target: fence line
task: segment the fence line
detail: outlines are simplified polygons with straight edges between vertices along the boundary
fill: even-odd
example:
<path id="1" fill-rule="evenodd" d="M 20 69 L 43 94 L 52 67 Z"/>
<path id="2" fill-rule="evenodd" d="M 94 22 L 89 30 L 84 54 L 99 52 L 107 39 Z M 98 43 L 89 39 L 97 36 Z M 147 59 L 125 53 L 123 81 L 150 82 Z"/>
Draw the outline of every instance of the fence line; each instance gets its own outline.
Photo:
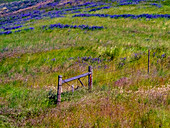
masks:
<path id="1" fill-rule="evenodd" d="M 68 85 L 72 88 L 72 92 L 74 92 L 74 86 L 69 84 L 68 83 L 68 82 L 76 80 L 79 81 L 82 86 L 85 87 L 85 86 L 82 81 L 82 80 L 80 79 L 84 77 L 83 81 L 87 75 L 88 77 L 88 89 L 91 90 L 92 90 L 93 86 L 93 71 L 92 66 L 89 66 L 88 68 L 88 72 L 74 77 L 63 80 L 61 75 L 58 76 L 58 82 L 57 99 L 57 104 L 60 104 L 61 100 L 62 86 L 62 84 L 66 83 Z M 132 66 L 132 69 L 130 70 L 125 70 L 129 67 L 124 65 L 123 64 L 122 70 L 117 69 L 116 67 L 112 69 L 115 69 L 113 70 L 109 70 L 105 69 L 105 65 L 104 65 L 100 67 L 104 67 L 104 73 L 111 73 L 122 72 L 124 73 L 116 76 L 118 77 L 125 76 L 131 74 L 133 75 L 131 76 L 133 76 L 135 72 L 142 71 L 143 74 L 143 70 L 144 72 L 145 70 L 144 75 L 145 73 L 149 75 L 150 73 L 150 67 L 153 65 L 150 65 L 151 61 L 150 63 L 151 58 L 150 53 L 150 48 L 148 51 L 148 54 L 145 54 L 147 57 L 146 61 L 144 61 L 145 63 L 143 67 L 143 65 L 138 69 L 137 69 L 134 67 L 136 64 L 130 65 L 128 66 Z M 115 79 L 113 78 L 115 77 L 112 77 L 108 78 L 107 80 L 107 78 L 103 80 L 99 80 L 99 82 L 108 81 Z M 101 73 L 95 73 L 95 77 L 99 77 L 104 75 Z M 130 60 L 130 61 L 124 63 L 127 64 L 128 64 L 132 62 L 134 60 Z M 139 64 L 140 64 L 137 60 L 137 66 Z M 77 69 L 77 66 L 74 68 L 72 69 Z M 115 64 L 112 66 L 116 66 Z M 68 69 L 67 67 L 66 71 Z M 84 72 L 83 70 L 82 72 Z"/>

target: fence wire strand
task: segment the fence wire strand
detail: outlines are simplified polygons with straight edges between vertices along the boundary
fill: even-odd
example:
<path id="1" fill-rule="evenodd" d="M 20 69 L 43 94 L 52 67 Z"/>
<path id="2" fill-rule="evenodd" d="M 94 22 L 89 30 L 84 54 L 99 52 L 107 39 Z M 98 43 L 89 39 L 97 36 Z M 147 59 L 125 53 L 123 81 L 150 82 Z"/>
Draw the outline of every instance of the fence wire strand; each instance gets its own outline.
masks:
<path id="1" fill-rule="evenodd" d="M 122 67 L 116 67 L 120 65 L 120 63 L 124 62 L 124 61 L 121 60 L 117 62 L 116 61 L 107 63 L 107 65 L 105 64 L 100 65 L 92 67 L 95 72 L 93 77 L 96 78 L 103 76 L 105 76 L 107 77 L 102 77 L 105 79 L 97 79 L 97 81 L 102 82 L 108 82 L 114 80 L 116 81 L 116 79 L 124 76 L 124 77 L 131 74 L 132 76 L 133 77 L 135 73 L 148 74 L 148 69 L 149 68 L 150 71 L 154 71 L 156 69 L 155 66 L 159 64 L 161 64 L 161 62 L 156 62 L 154 58 L 151 54 L 151 52 L 150 51 L 150 56 L 146 53 L 139 54 L 140 56 L 140 58 L 136 60 L 125 61 L 125 63 L 124 63 Z M 72 67 L 72 70 L 80 70 L 78 71 L 82 73 L 81 74 L 85 72 L 88 72 L 87 68 L 84 67 L 86 66 L 81 63 L 76 64 L 78 65 L 72 65 L 65 69 L 65 72 L 70 68 Z M 140 62 L 142 61 L 138 61 L 143 55 L 147 57 L 145 62 L 143 63 Z M 106 76 L 110 74 L 108 73 L 113 73 L 113 76 L 109 77 L 111 78 L 106 78 L 108 77 Z M 84 80 L 86 77 L 82 78 L 81 79 L 82 83 L 85 83 Z M 76 76 L 77 74 L 76 72 L 72 72 L 71 74 L 73 77 L 74 73 Z M 149 63 L 147 59 L 149 57 L 150 58 L 150 59 Z M 72 86 L 70 84 L 66 83 L 68 86 Z M 152 64 L 157 64 L 153 66 Z M 148 63 L 150 66 L 148 67 Z M 79 81 L 77 80 L 77 82 L 81 82 Z M 109 65 L 109 67 L 106 66 Z M 108 68 L 111 67 L 111 69 Z M 65 75 L 64 75 L 65 77 L 67 76 Z M 115 73 L 115 78 L 114 76 Z M 118 74 L 120 75 L 117 75 Z"/>

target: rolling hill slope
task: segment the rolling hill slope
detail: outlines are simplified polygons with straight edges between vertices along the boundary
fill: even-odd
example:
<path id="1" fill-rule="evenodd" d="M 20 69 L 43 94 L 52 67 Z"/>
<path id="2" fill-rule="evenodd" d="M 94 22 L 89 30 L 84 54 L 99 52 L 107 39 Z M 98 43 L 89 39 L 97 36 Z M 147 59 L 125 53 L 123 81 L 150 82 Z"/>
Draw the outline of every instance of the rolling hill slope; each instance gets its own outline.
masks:
<path id="1" fill-rule="evenodd" d="M 40 5 L 38 1 L 22 3 L 18 5 L 14 4 L 8 4 L 8 12 L 4 13 L 0 18 L 0 127 L 99 127 L 161 127 L 168 128 L 170 125 L 170 101 L 170 42 L 170 11 L 169 0 L 160 1 L 144 0 L 135 1 L 133 0 L 126 0 L 98 1 L 94 0 L 88 1 L 63 1 L 51 2 Z M 62 75 L 63 80 L 69 78 L 88 72 L 88 66 L 93 66 L 93 90 L 88 91 L 88 79 L 85 77 L 80 79 L 86 87 L 82 87 L 81 83 L 77 80 L 62 85 L 61 104 L 57 106 L 57 93 L 58 75 Z M 75 90 L 72 94 L 72 85 L 74 85 Z M 2 9 L 5 5 L 0 5 Z"/>

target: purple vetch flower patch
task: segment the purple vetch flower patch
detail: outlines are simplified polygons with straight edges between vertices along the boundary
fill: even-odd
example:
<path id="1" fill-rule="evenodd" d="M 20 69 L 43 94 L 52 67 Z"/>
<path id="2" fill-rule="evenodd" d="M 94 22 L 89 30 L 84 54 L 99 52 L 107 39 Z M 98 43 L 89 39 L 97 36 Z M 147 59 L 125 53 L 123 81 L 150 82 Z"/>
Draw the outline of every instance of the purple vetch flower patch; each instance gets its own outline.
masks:
<path id="1" fill-rule="evenodd" d="M 0 32 L 0 35 L 8 35 L 14 33 L 22 32 L 25 31 L 34 30 L 34 27 L 28 27 L 30 28 L 26 28 L 22 30 L 10 31 Z"/>
<path id="2" fill-rule="evenodd" d="M 78 14 L 71 17 L 108 17 L 116 19 L 119 18 L 130 18 L 134 19 L 141 18 L 153 19 L 158 18 L 165 18 L 170 19 L 170 14 L 142 14 L 138 15 L 130 14 L 124 14 L 116 15 L 102 14 Z"/>
<path id="3" fill-rule="evenodd" d="M 102 26 L 95 26 L 81 25 L 72 25 L 64 24 L 66 25 L 62 24 L 58 23 L 59 24 L 51 24 L 48 26 L 44 26 L 46 25 L 42 26 L 43 31 L 44 30 L 46 30 L 51 29 L 51 30 L 55 28 L 61 28 L 59 29 L 68 28 L 74 28 L 72 29 L 80 28 L 84 30 L 99 30 L 105 28 Z"/>

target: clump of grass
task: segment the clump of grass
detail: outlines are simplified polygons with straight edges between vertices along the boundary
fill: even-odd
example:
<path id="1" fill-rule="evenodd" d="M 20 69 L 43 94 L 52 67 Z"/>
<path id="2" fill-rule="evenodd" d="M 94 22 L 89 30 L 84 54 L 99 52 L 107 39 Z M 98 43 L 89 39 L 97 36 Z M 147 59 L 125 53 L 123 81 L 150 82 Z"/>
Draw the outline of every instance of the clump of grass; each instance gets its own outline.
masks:
<path id="1" fill-rule="evenodd" d="M 169 117 L 167 112 L 168 108 L 168 96 L 164 102 L 163 98 L 159 103 L 157 102 L 153 102 L 156 104 L 152 104 L 153 99 L 145 97 L 145 94 L 138 95 L 140 91 L 137 92 L 133 91 L 132 92 L 126 91 L 120 88 L 110 88 L 109 90 L 101 91 L 96 90 L 92 93 L 88 94 L 88 97 L 82 96 L 78 102 L 73 100 L 67 104 L 67 102 L 63 103 L 61 110 L 51 110 L 50 114 L 46 114 L 42 124 L 39 124 L 35 122 L 29 122 L 31 125 L 32 123 L 36 126 L 42 126 L 46 125 L 62 127 L 62 126 L 69 127 L 77 127 L 81 126 L 92 127 L 105 127 L 109 126 L 114 127 L 148 127 L 152 126 L 157 127 L 161 126 L 166 127 L 170 124 L 168 124 Z M 44 115 L 43 113 L 39 118 Z M 162 89 L 166 90 L 164 87 Z"/>

